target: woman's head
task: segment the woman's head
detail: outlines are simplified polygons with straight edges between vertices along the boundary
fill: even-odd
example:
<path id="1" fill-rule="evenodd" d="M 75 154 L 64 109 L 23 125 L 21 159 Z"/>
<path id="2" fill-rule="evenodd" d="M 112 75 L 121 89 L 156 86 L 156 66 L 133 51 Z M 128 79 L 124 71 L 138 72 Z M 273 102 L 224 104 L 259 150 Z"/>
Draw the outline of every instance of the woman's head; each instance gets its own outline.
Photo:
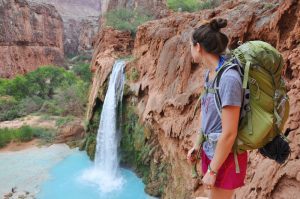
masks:
<path id="1" fill-rule="evenodd" d="M 209 22 L 205 23 L 199 27 L 194 30 L 191 37 L 191 51 L 194 62 L 199 63 L 201 59 L 205 58 L 207 54 L 212 54 L 218 56 L 222 54 L 226 51 L 228 42 L 228 38 L 224 33 L 220 32 L 220 29 L 226 27 L 227 23 L 227 21 L 228 20 L 219 18 L 220 19 L 214 19 Z"/>

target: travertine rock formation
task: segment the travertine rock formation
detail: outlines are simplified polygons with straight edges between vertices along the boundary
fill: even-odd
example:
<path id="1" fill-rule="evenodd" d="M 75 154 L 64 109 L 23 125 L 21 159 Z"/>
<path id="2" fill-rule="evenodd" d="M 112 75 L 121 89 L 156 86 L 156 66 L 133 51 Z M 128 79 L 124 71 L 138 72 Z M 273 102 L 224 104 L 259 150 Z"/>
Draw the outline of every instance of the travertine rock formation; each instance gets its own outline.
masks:
<path id="1" fill-rule="evenodd" d="M 15 76 L 17 74 L 23 74 L 29 71 L 31 71 L 42 65 L 53 64 L 61 64 L 63 61 L 63 28 L 62 19 L 54 7 L 55 6 L 33 3 L 29 3 L 24 0 L 4 0 L 0 2 L 0 77 L 4 77 L 7 78 Z"/>

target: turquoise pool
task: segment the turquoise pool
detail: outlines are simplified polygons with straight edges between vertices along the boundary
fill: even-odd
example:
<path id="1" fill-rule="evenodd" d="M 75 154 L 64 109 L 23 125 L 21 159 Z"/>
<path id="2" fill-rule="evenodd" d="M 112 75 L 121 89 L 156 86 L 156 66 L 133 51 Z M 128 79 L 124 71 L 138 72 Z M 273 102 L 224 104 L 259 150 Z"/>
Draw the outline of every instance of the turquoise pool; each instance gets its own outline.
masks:
<path id="1" fill-rule="evenodd" d="M 51 178 L 42 185 L 41 191 L 37 196 L 38 199 L 105 199 L 146 199 L 150 197 L 145 194 L 144 189 L 144 185 L 138 177 L 134 173 L 130 171 L 125 169 L 121 169 L 121 175 L 123 179 L 122 185 L 118 188 L 109 192 L 102 192 L 99 188 L 97 184 L 93 184 L 88 182 L 84 180 L 82 176 L 87 170 L 87 168 L 92 168 L 94 163 L 90 161 L 85 152 L 76 151 L 61 162 L 53 168 L 50 173 Z"/>
<path id="2" fill-rule="evenodd" d="M 0 153 L 0 198 L 11 191 L 11 187 L 16 187 L 17 192 L 13 195 L 16 199 L 20 195 L 26 195 L 26 198 L 49 199 L 146 199 L 153 198 L 144 193 L 144 185 L 140 179 L 132 172 L 126 169 L 120 169 L 120 177 L 119 182 L 108 182 L 104 181 L 106 186 L 99 186 L 97 175 L 93 174 L 94 167 L 94 163 L 90 161 L 86 153 L 75 149 L 70 149 L 65 145 L 51 145 L 53 146 L 40 148 L 36 147 L 16 152 L 8 152 Z"/>

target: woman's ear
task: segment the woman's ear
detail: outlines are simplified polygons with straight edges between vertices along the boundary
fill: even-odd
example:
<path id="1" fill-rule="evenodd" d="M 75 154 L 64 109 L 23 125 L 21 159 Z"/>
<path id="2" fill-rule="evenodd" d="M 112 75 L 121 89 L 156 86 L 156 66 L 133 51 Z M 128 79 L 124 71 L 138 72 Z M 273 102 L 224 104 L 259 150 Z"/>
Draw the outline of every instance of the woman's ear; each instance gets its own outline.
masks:
<path id="1" fill-rule="evenodd" d="M 204 50 L 199 43 L 197 43 L 196 48 L 197 51 L 200 55 L 201 57 L 203 54 L 203 50 Z"/>
<path id="2" fill-rule="evenodd" d="M 199 43 L 196 43 L 196 48 L 197 52 L 199 52 L 200 54 L 201 48 L 201 47 Z"/>

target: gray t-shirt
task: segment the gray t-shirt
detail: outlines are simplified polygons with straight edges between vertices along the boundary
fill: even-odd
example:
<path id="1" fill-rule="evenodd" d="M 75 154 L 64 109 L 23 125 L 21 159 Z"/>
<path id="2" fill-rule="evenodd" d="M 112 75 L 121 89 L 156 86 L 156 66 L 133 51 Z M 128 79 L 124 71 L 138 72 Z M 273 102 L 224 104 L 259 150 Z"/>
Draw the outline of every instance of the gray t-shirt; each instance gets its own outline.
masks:
<path id="1" fill-rule="evenodd" d="M 220 116 L 218 114 L 214 99 L 214 94 L 209 93 L 204 95 L 201 101 L 201 114 L 202 121 L 201 125 L 202 127 L 203 133 L 207 135 L 209 139 L 203 143 L 203 149 L 209 159 L 212 159 L 213 157 L 217 141 L 222 132 L 222 125 Z M 222 106 L 223 107 L 228 105 L 237 106 L 241 107 L 243 98 L 242 93 L 242 81 L 238 71 L 234 69 L 230 69 L 224 72 L 221 77 L 220 81 L 219 90 Z M 212 79 L 208 83 L 208 87 L 212 88 Z"/>

